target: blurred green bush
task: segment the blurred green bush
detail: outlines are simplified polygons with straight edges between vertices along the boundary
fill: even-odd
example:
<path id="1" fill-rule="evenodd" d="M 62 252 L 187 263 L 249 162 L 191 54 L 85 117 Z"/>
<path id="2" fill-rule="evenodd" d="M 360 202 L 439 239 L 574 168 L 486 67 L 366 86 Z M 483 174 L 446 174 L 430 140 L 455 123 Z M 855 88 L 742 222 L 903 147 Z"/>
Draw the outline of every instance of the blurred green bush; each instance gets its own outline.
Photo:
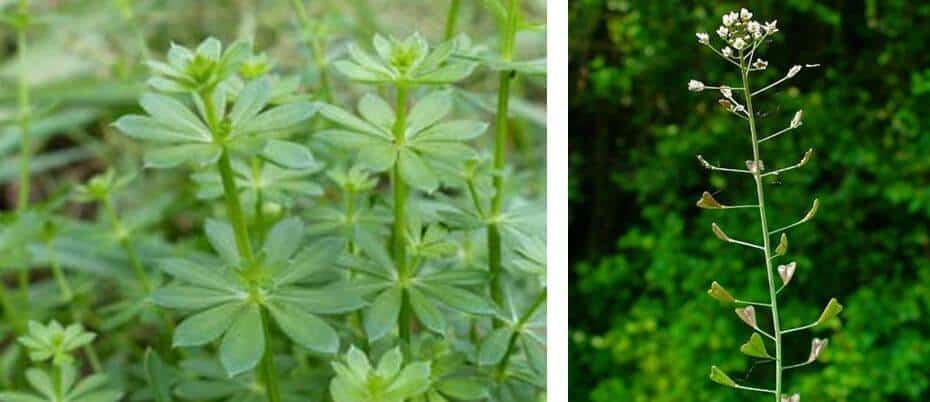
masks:
<path id="1" fill-rule="evenodd" d="M 796 162 L 808 148 L 816 149 L 813 162 L 767 186 L 775 226 L 803 216 L 813 197 L 820 197 L 822 207 L 815 221 L 794 231 L 789 258 L 798 260 L 798 274 L 782 296 L 784 325 L 796 326 L 813 320 L 831 295 L 848 307 L 831 328 L 788 336 L 787 360 L 804 360 L 811 335 L 832 338 L 821 363 L 788 372 L 787 389 L 808 401 L 861 402 L 930 401 L 930 323 L 925 319 L 930 311 L 930 134 L 930 53 L 930 4 L 919 1 L 719 1 L 577 0 L 570 3 L 570 225 L 571 235 L 570 312 L 570 381 L 572 401 L 680 402 L 761 400 L 761 396 L 727 391 L 707 379 L 710 364 L 721 365 L 735 378 L 764 381 L 772 367 L 756 366 L 737 349 L 750 333 L 729 308 L 723 308 L 704 293 L 714 279 L 742 298 L 765 299 L 765 273 L 754 253 L 722 243 L 711 235 L 710 222 L 717 221 L 732 234 L 755 235 L 759 229 L 747 212 L 700 211 L 693 205 L 702 191 L 720 192 L 718 198 L 738 203 L 753 198 L 750 180 L 710 173 L 699 166 L 695 154 L 727 166 L 740 166 L 751 152 L 743 123 L 719 109 L 712 95 L 687 92 L 689 78 L 711 83 L 736 81 L 731 67 L 696 43 L 694 32 L 713 32 L 723 12 L 746 6 L 762 19 L 777 19 L 781 32 L 762 55 L 771 63 L 764 82 L 785 73 L 792 64 L 822 63 L 761 99 L 762 125 L 767 133 L 786 125 L 797 108 L 805 109 L 805 126 L 762 147 L 763 156 L 770 168 Z"/>

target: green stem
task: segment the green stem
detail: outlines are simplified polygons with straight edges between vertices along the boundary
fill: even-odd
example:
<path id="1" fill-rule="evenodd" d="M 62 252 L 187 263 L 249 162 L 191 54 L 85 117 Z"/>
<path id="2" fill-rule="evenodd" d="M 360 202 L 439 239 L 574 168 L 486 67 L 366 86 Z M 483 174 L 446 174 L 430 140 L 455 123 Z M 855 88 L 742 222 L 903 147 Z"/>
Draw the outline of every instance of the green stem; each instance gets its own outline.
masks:
<path id="1" fill-rule="evenodd" d="M 267 308 L 261 307 L 262 322 L 265 340 L 265 344 L 264 353 L 261 362 L 261 376 L 265 386 L 268 399 L 269 402 L 280 402 L 281 398 L 278 384 L 276 368 L 271 342 L 272 338 L 270 319 Z"/>
<path id="2" fill-rule="evenodd" d="M 121 247 L 124 251 L 131 267 L 146 295 L 151 292 L 152 288 L 151 282 L 132 244 L 131 234 L 126 231 L 118 214 L 113 205 L 112 198 L 108 193 L 102 200 L 103 206 Z"/>
<path id="3" fill-rule="evenodd" d="M 260 185 L 256 188 L 255 209 L 255 220 L 254 225 L 256 229 L 257 244 L 262 244 L 264 240 L 265 227 L 266 225 L 263 205 L 264 203 L 263 196 Z M 252 180 L 261 183 L 262 179 L 262 160 L 256 156 L 252 158 Z"/>
<path id="4" fill-rule="evenodd" d="M 547 298 L 547 289 L 544 288 L 527 311 L 521 316 L 516 324 L 509 340 L 506 352 L 499 366 L 499 372 L 503 374 L 508 367 L 512 355 L 516 348 L 516 342 L 525 325 L 545 302 Z"/>
<path id="5" fill-rule="evenodd" d="M 506 163 L 506 148 L 508 136 L 508 123 L 510 88 L 514 72 L 510 71 L 502 71 L 499 75 L 499 85 L 497 101 L 495 146 L 493 160 L 493 184 L 495 192 L 492 202 L 490 217 L 491 221 L 487 228 L 487 236 L 490 278 L 490 290 L 493 301 L 499 306 L 503 301 L 501 246 L 500 228 L 497 221 L 502 210 L 504 193 L 503 171 Z M 518 11 L 518 0 L 510 0 L 508 10 L 508 21 L 501 38 L 501 58 L 505 61 L 512 61 Z M 495 321 L 496 328 L 503 324 L 499 321 Z"/>
<path id="6" fill-rule="evenodd" d="M 455 34 L 455 30 L 457 23 L 460 10 L 460 0 L 451 0 L 447 16 L 444 35 L 445 40 L 451 39 Z"/>
<path id="7" fill-rule="evenodd" d="M 225 147 L 218 162 L 218 168 L 221 175 L 224 191 L 226 204 L 230 220 L 234 230 L 236 244 L 239 251 L 246 262 L 251 265 L 254 261 L 254 256 L 249 235 L 235 182 L 234 175 L 228 150 Z"/>
<path id="8" fill-rule="evenodd" d="M 17 28 L 17 50 L 20 67 L 20 71 L 18 83 L 18 103 L 19 113 L 18 120 L 21 137 L 21 146 L 19 180 L 17 203 L 17 214 L 21 217 L 29 205 L 31 181 L 31 160 L 32 154 L 30 137 L 31 103 L 27 75 L 29 68 L 26 57 L 27 53 L 26 31 L 28 22 L 28 1 L 23 0 L 19 1 L 19 12 L 22 19 Z M 29 297 L 29 267 L 27 260 L 26 264 L 19 273 L 18 278 L 20 292 L 26 317 L 30 316 L 29 309 L 30 304 Z"/>
<path id="9" fill-rule="evenodd" d="M 66 302 L 70 302 L 74 296 L 73 291 L 66 276 L 61 267 L 60 262 L 54 248 L 53 239 L 51 237 L 46 241 L 46 245 L 51 253 L 50 262 L 53 274 L 60 291 L 62 294 L 62 301 Z"/>
<path id="10" fill-rule="evenodd" d="M 409 188 L 401 174 L 402 168 L 398 157 L 395 162 L 392 172 L 392 184 L 394 196 L 393 208 L 394 220 L 392 228 L 392 256 L 398 272 L 399 280 L 404 284 L 409 278 L 410 274 L 407 262 L 407 203 L 409 196 Z M 408 88 L 400 84 L 396 89 L 395 123 L 392 130 L 397 148 L 403 147 L 405 140 Z M 404 351 L 408 353 L 412 321 L 408 297 L 404 291 L 398 323 L 399 335 L 404 344 Z"/>
<path id="11" fill-rule="evenodd" d="M 772 314 L 773 326 L 775 341 L 775 401 L 779 402 L 782 392 L 782 376 L 783 372 L 782 349 L 782 333 L 780 329 L 780 320 L 777 299 L 777 288 L 775 282 L 771 256 L 771 243 L 769 234 L 761 169 L 753 169 L 753 173 L 756 189 L 763 241 L 763 248 L 770 298 L 770 307 Z M 759 145 L 752 103 L 752 92 L 750 88 L 748 69 L 741 66 L 742 79 L 751 136 L 754 163 L 759 167 L 760 161 Z"/>

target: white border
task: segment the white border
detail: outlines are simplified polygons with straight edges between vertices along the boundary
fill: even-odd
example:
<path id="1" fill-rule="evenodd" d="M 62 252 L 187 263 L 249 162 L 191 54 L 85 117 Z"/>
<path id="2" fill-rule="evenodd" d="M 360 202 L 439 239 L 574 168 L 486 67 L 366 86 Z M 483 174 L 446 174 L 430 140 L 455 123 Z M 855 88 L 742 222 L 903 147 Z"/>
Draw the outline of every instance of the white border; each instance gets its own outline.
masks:
<path id="1" fill-rule="evenodd" d="M 548 268 L 547 335 L 548 350 L 547 355 L 547 401 L 559 402 L 568 401 L 568 219 L 567 215 L 568 199 L 568 136 L 568 73 L 568 7 L 567 0 L 549 0 L 547 7 L 547 215 L 547 264 Z"/>

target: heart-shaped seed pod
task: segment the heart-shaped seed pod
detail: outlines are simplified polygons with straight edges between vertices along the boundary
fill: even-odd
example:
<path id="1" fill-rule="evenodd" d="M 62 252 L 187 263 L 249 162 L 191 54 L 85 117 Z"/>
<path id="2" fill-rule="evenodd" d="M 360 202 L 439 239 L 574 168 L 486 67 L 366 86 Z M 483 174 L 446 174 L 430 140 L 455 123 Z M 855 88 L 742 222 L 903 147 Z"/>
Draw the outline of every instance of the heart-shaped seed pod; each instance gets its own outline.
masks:
<path id="1" fill-rule="evenodd" d="M 736 308 L 735 311 L 742 321 L 743 321 L 748 325 L 753 328 L 757 328 L 757 323 L 756 318 L 755 311 L 753 306 L 748 306 L 744 308 Z"/>
<path id="2" fill-rule="evenodd" d="M 796 262 L 793 261 L 789 263 L 784 265 L 779 265 L 777 268 L 778 273 L 781 278 L 784 285 L 787 285 L 793 276 L 796 269 Z"/>
<path id="3" fill-rule="evenodd" d="M 810 363 L 816 361 L 828 343 L 828 339 L 824 339 L 814 338 L 811 345 L 811 350 L 807 362 Z"/>

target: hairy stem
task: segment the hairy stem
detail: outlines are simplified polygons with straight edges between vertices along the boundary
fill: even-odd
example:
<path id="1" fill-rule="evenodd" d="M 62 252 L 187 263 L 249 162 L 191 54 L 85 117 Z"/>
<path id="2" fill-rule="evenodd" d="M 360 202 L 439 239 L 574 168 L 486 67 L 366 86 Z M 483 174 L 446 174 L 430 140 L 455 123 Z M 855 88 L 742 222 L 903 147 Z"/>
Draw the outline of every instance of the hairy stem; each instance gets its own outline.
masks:
<path id="1" fill-rule="evenodd" d="M 461 5 L 459 0 L 450 0 L 449 10 L 447 16 L 445 28 L 444 35 L 445 40 L 449 40 L 455 35 L 456 27 L 459 15 Z"/>
<path id="2" fill-rule="evenodd" d="M 763 250 L 766 267 L 770 299 L 770 307 L 772 316 L 775 346 L 775 401 L 779 402 L 782 392 L 782 375 L 783 371 L 782 350 L 782 334 L 780 328 L 780 322 L 777 299 L 777 291 L 771 258 L 771 245 L 766 212 L 764 189 L 761 169 L 755 168 L 753 173 L 756 189 L 763 242 Z M 760 160 L 759 143 L 752 103 L 752 92 L 750 88 L 748 68 L 741 68 L 742 80 L 745 98 L 753 151 L 753 160 L 756 166 L 760 166 Z"/>
<path id="3" fill-rule="evenodd" d="M 392 255 L 401 281 L 405 282 L 409 279 L 410 271 L 408 266 L 406 253 L 407 245 L 407 202 L 409 194 L 409 188 L 401 174 L 402 167 L 399 158 L 395 161 L 392 173 L 392 183 L 394 195 L 393 209 L 394 219 L 392 230 Z M 402 85 L 397 87 L 395 111 L 395 123 L 392 129 L 394 136 L 394 140 L 399 149 L 405 143 L 406 120 L 406 109 L 408 89 Z M 409 352 L 410 335 L 412 323 L 411 307 L 405 291 L 403 295 L 398 325 L 399 335 L 404 344 L 404 351 Z"/>
<path id="4" fill-rule="evenodd" d="M 261 315 L 265 342 L 264 353 L 261 362 L 261 377 L 264 384 L 269 402 L 281 402 L 281 397 L 277 377 L 275 362 L 271 342 L 272 336 L 271 332 L 270 315 L 265 307 L 261 307 Z"/>
<path id="5" fill-rule="evenodd" d="M 494 172 L 493 183 L 495 192 L 492 202 L 490 215 L 491 221 L 487 228 L 487 235 L 490 281 L 490 290 L 493 301 L 500 306 L 503 300 L 503 290 L 501 278 L 502 265 L 501 256 L 501 238 L 499 225 L 497 221 L 503 207 L 503 190 L 504 186 L 502 172 L 506 163 L 506 148 L 508 136 L 508 123 L 510 88 L 514 72 L 510 71 L 502 71 L 499 75 L 499 84 L 497 101 L 495 146 L 494 150 L 493 165 Z M 508 20 L 501 39 L 501 58 L 505 61 L 512 61 L 518 11 L 518 0 L 510 0 L 508 10 Z M 501 324 L 498 320 L 495 324 L 498 328 Z"/>

